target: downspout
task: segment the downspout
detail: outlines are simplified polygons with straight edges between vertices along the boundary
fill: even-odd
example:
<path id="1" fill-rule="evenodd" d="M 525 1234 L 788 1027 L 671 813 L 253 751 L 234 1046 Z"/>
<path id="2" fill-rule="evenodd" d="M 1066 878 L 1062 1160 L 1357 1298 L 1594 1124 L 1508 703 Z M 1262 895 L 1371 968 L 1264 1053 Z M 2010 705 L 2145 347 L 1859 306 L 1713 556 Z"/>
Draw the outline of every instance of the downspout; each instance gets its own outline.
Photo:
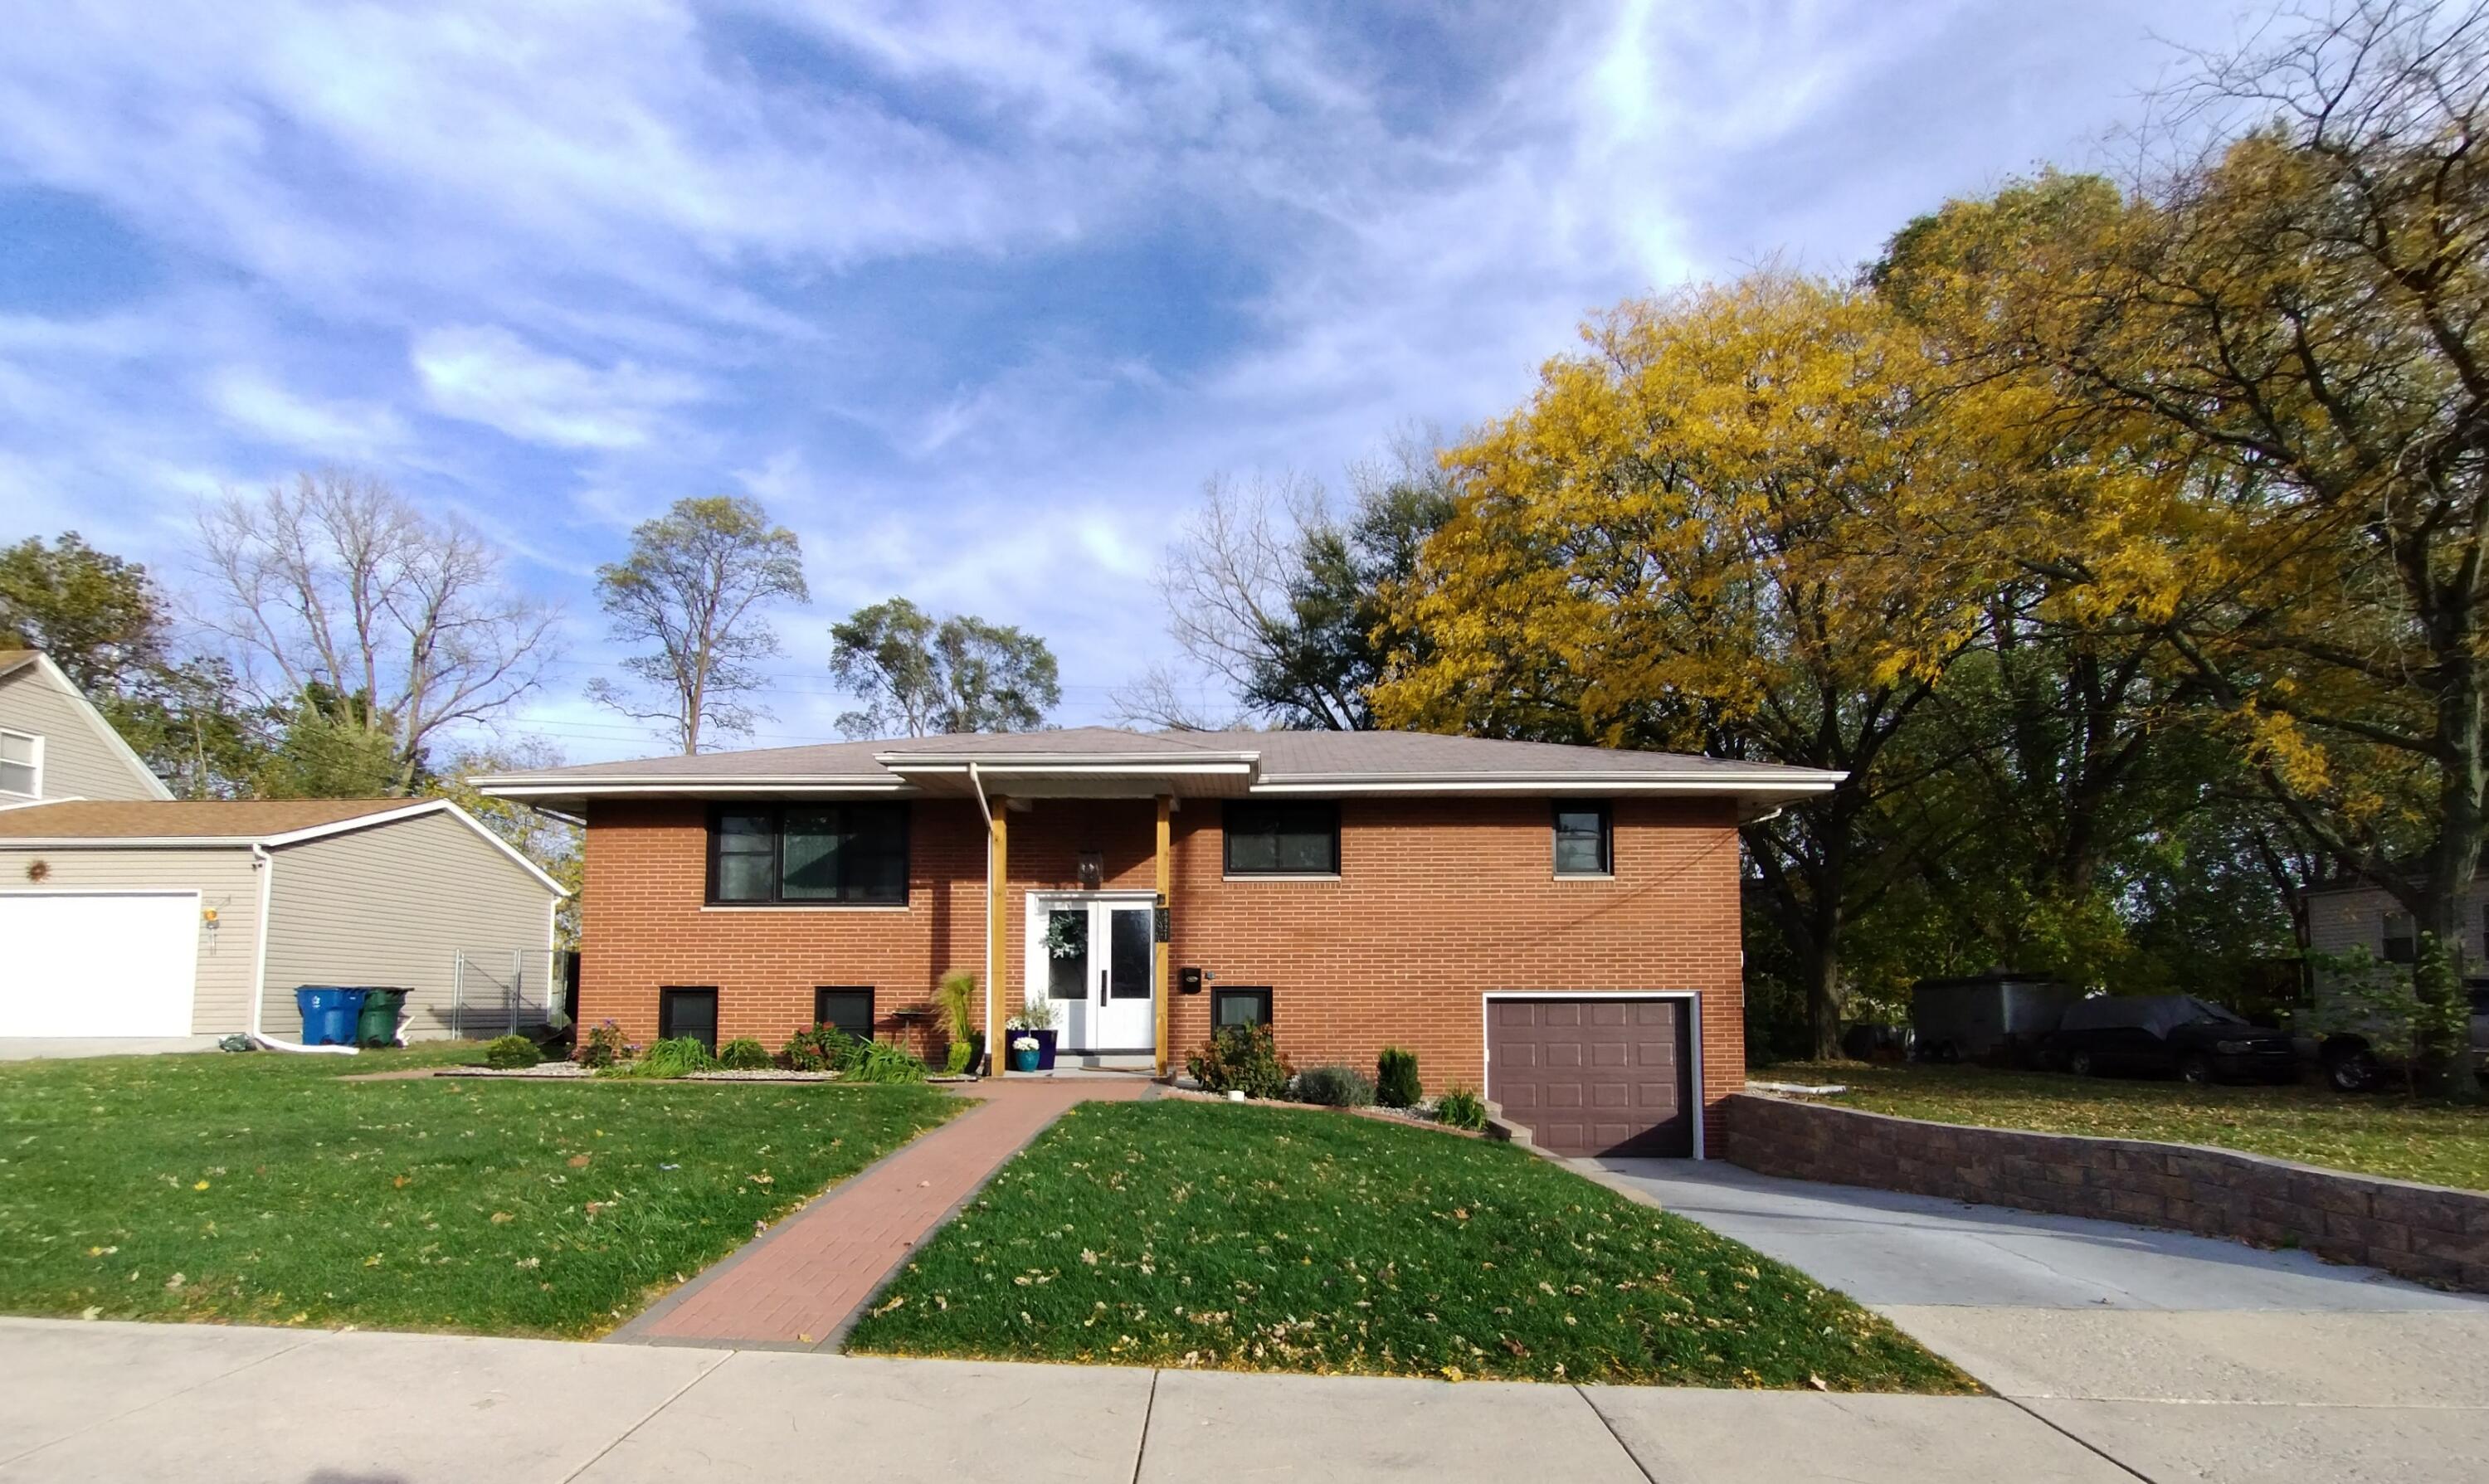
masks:
<path id="1" fill-rule="evenodd" d="M 258 874 L 258 910 L 254 974 L 249 1023 L 249 1031 L 254 1036 L 262 1035 L 272 885 L 272 857 L 261 843 L 253 842 L 250 847 L 254 871 Z"/>
<path id="2" fill-rule="evenodd" d="M 998 1070 L 1002 1059 L 996 1055 L 995 988 L 992 983 L 997 926 L 995 921 L 994 844 L 993 816 L 977 763 L 971 759 L 967 766 L 968 777 L 985 824 L 986 865 L 984 971 L 980 977 L 986 982 L 985 1044 L 987 1055 Z"/>

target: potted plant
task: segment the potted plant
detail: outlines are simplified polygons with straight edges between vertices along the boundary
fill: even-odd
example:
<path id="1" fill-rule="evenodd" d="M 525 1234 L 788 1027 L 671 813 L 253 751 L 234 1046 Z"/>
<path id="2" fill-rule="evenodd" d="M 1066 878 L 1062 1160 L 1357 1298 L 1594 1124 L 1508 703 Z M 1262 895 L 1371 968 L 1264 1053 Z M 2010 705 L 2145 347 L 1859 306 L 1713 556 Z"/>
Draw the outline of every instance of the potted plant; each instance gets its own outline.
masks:
<path id="1" fill-rule="evenodd" d="M 1050 999 L 1038 999 L 1027 1002 L 1021 1012 L 1007 1022 L 1007 1029 L 1016 1034 L 1025 1034 L 1035 1038 L 1039 1045 L 1038 1070 L 1054 1070 L 1058 1037 L 1056 1013 Z"/>
<path id="2" fill-rule="evenodd" d="M 1022 1032 L 1010 1040 L 1011 1067 L 1014 1071 L 1032 1072 L 1039 1070 L 1040 1043 L 1032 1033 Z"/>

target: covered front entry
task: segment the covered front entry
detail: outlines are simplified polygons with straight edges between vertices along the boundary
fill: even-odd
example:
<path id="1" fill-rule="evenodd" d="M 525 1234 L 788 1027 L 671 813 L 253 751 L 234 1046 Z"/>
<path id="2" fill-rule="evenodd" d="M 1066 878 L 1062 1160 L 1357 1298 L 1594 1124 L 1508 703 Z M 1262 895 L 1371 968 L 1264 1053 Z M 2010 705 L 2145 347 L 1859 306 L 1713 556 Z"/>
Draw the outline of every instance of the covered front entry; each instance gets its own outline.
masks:
<path id="1" fill-rule="evenodd" d="M 1154 1054 L 1156 1040 L 1156 981 L 1153 935 L 1155 898 L 1151 893 L 1034 893 L 1029 897 L 1027 1000 L 1049 1002 L 1054 1012 L 1058 1052 L 1084 1055 L 1148 1056 Z"/>

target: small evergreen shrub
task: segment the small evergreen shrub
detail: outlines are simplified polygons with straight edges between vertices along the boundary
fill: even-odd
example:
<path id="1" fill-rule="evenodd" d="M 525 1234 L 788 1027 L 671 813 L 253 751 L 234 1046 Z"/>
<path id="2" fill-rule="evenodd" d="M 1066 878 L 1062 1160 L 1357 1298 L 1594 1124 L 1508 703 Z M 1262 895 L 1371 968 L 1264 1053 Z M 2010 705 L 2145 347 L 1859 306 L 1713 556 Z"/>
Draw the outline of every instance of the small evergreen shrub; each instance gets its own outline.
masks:
<path id="1" fill-rule="evenodd" d="M 946 1073 L 955 1076 L 963 1074 L 967 1070 L 974 1051 L 972 1044 L 964 1040 L 955 1040 L 949 1043 L 946 1055 Z"/>
<path id="2" fill-rule="evenodd" d="M 869 1083 L 921 1083 L 927 1079 L 928 1073 L 924 1061 L 901 1048 L 881 1042 L 855 1042 L 843 1069 L 844 1080 Z"/>
<path id="3" fill-rule="evenodd" d="M 617 1022 L 610 1017 L 588 1030 L 587 1034 L 577 1042 L 573 1059 L 583 1066 L 595 1070 L 610 1068 L 622 1059 L 625 1046 L 624 1035 Z"/>
<path id="4" fill-rule="evenodd" d="M 1240 1090 L 1251 1099 L 1285 1099 L 1294 1074 L 1293 1069 L 1278 1052 L 1270 1026 L 1260 1024 L 1224 1026 L 1216 1032 L 1208 1045 L 1187 1058 L 1187 1070 L 1207 1091 L 1219 1094 Z"/>
<path id="5" fill-rule="evenodd" d="M 752 1038 L 738 1038 L 725 1043 L 720 1049 L 717 1060 L 722 1068 L 732 1070 L 760 1070 L 772 1068 L 773 1058 L 762 1043 Z"/>
<path id="6" fill-rule="evenodd" d="M 1348 1108 L 1372 1105 L 1376 1099 L 1375 1084 L 1355 1068 L 1339 1065 L 1326 1065 L 1307 1069 L 1298 1073 L 1293 1091 L 1297 1100 L 1326 1106 Z"/>
<path id="7" fill-rule="evenodd" d="M 1399 1047 L 1385 1047 L 1379 1055 L 1376 1084 L 1376 1101 L 1385 1107 L 1409 1108 L 1416 1105 L 1422 1097 L 1415 1053 Z"/>
<path id="8" fill-rule="evenodd" d="M 496 1038 L 484 1047 L 484 1064 L 489 1068 L 501 1070 L 525 1070 L 539 1065 L 543 1059 L 541 1052 L 533 1042 L 525 1036 L 513 1034 Z"/>
<path id="9" fill-rule="evenodd" d="M 1437 1120 L 1450 1127 L 1477 1130 L 1486 1127 L 1487 1116 L 1484 1101 L 1476 1092 L 1463 1088 L 1447 1090 L 1436 1105 Z"/>
<path id="10" fill-rule="evenodd" d="M 780 1054 L 780 1061 L 790 1070 L 808 1071 L 842 1070 L 852 1052 L 855 1040 L 835 1027 L 823 1024 L 797 1031 L 787 1042 Z"/>

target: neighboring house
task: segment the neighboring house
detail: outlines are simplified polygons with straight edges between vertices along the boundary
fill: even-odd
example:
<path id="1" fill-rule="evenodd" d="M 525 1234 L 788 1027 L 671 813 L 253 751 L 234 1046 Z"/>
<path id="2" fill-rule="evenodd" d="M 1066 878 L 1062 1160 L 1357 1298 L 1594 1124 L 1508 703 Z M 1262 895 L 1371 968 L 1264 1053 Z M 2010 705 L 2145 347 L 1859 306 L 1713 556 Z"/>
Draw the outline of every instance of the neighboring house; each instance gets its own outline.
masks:
<path id="1" fill-rule="evenodd" d="M 675 1033 L 779 1042 L 816 1019 L 905 1041 L 940 974 L 967 968 L 1003 991 L 986 1002 L 990 1045 L 1031 994 L 1051 1002 L 1065 1054 L 1100 1065 L 1166 1069 L 1207 1041 L 1214 1024 L 1264 1019 L 1299 1067 L 1339 1061 L 1369 1071 L 1385 1044 L 1415 1050 L 1428 1090 L 1478 1086 L 1557 1150 L 1699 1154 L 1703 1136 L 1696 1113 L 1743 1084 L 1738 823 L 1835 785 L 1838 774 L 1698 757 L 1394 732 L 1131 732 L 1084 728 L 1018 735 L 946 736 L 684 756 L 512 774 L 485 781 L 483 791 L 584 818 L 586 880 L 580 1019 L 615 1018 L 634 1042 Z"/>
<path id="2" fill-rule="evenodd" d="M 292 991 L 300 984 L 409 987 L 409 1037 L 506 1032 L 516 1004 L 524 1020 L 544 1020 L 556 906 L 565 893 L 547 875 L 448 801 L 392 799 L 260 802 L 61 801 L 0 809 L 0 1037 L 165 1038 L 256 1031 L 290 1039 L 301 1029 Z"/>
<path id="3" fill-rule="evenodd" d="M 103 800 L 167 800 L 173 796 L 61 670 L 43 653 L 29 650 L 0 650 L 0 808 L 35 800 L 81 798 Z"/>
<path id="4" fill-rule="evenodd" d="M 2339 956 L 2356 947 L 2389 962 L 2411 963 L 2415 958 L 2417 940 L 2413 918 L 2385 889 L 2360 881 L 2309 887 L 2302 894 L 2306 909 L 2308 949 L 2319 956 Z M 2468 890 L 2460 919 L 2461 949 L 2466 959 L 2475 966 L 2489 962 L 2489 879 L 2477 880 Z"/>

